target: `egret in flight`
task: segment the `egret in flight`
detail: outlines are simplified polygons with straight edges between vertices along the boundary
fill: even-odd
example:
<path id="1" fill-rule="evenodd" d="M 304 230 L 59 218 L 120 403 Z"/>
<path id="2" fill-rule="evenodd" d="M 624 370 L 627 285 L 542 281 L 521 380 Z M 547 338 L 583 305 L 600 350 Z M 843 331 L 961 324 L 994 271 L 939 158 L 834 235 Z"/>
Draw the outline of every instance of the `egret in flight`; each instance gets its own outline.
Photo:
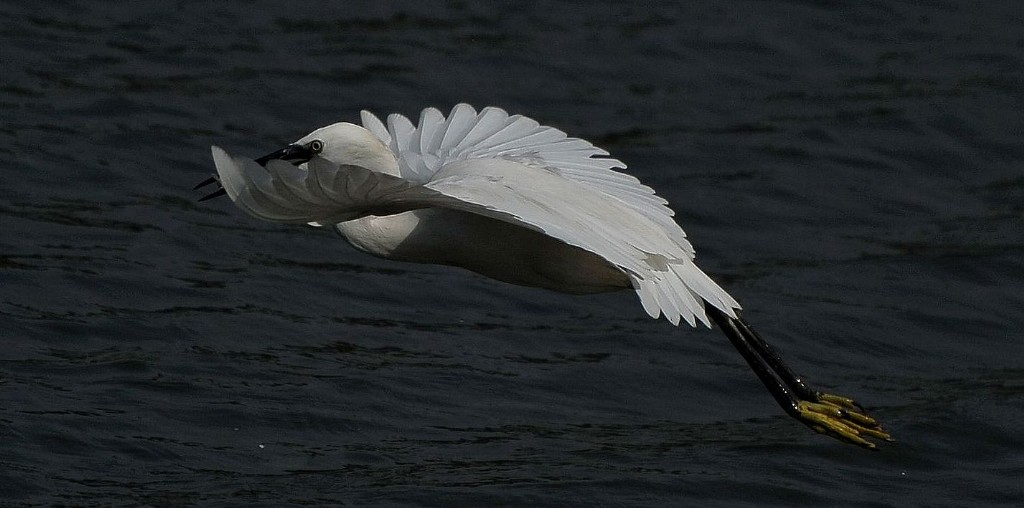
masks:
<path id="1" fill-rule="evenodd" d="M 460 103 L 446 116 L 434 107 L 423 110 L 416 125 L 404 116 L 392 114 L 383 122 L 367 111 L 361 112 L 361 126 L 342 122 L 319 128 L 284 148 L 254 160 L 211 147 L 218 174 L 195 187 L 218 183 L 220 187 L 203 200 L 226 194 L 239 208 L 256 218 L 272 222 L 333 228 L 357 249 L 385 259 L 459 266 L 500 281 L 574 294 L 584 294 L 633 289 L 650 317 L 663 316 L 670 322 L 719 326 L 787 414 L 821 433 L 871 449 L 877 448 L 868 438 L 890 440 L 889 434 L 852 399 L 812 390 L 740 316 L 741 305 L 694 264 L 694 250 L 664 199 L 632 176 L 618 171 L 626 166 L 589 142 L 492 106 L 479 111 Z"/>

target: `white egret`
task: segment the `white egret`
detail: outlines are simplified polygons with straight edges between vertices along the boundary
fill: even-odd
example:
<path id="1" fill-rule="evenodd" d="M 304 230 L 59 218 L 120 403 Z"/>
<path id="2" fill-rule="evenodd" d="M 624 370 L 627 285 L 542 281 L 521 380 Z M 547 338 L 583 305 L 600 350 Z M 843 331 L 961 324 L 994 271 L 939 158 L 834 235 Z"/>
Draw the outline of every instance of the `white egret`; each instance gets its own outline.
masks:
<path id="1" fill-rule="evenodd" d="M 434 107 L 423 110 L 416 126 L 402 115 L 389 115 L 386 125 L 369 112 L 362 111 L 362 126 L 341 122 L 317 129 L 282 149 L 255 160 L 231 155 L 215 145 L 212 150 L 218 175 L 195 187 L 217 182 L 223 187 L 202 199 L 225 194 L 245 212 L 264 221 L 332 227 L 360 251 L 388 259 L 459 266 L 505 282 L 577 294 L 634 289 L 647 313 L 656 318 L 662 315 L 673 324 L 715 321 L 786 412 L 819 432 L 872 449 L 877 446 L 865 438 L 889 439 L 889 435 L 851 399 L 811 390 L 739 314 L 741 305 L 694 264 L 694 251 L 665 200 L 635 178 L 619 171 L 626 166 L 589 142 L 491 106 L 480 111 L 461 103 L 446 116 Z"/>

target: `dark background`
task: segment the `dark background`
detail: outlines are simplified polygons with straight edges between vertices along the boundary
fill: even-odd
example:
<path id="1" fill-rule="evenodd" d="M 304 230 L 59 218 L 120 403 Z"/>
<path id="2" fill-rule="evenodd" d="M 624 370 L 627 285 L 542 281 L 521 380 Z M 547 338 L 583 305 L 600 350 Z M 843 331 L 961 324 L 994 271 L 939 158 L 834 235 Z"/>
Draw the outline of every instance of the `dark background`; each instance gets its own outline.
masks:
<path id="1" fill-rule="evenodd" d="M 1024 8 L 1018 2 L 689 2 L 642 7 L 628 2 L 292 2 L 8 2 L 0 4 L 0 500 L 3 506 L 330 506 L 770 506 L 1016 506 L 1024 496 L 1024 348 L 1022 344 L 1024 249 Z M 718 330 L 678 328 L 647 318 L 632 293 L 575 297 L 503 285 L 457 269 L 385 262 L 362 255 L 325 231 L 257 222 L 222 200 L 199 204 L 190 186 L 212 173 L 209 144 L 257 157 L 330 122 L 357 120 L 359 109 L 416 116 L 427 105 L 447 110 L 458 102 L 502 107 L 599 143 L 669 201 L 698 250 L 698 262 L 745 305 L 747 316 L 816 386 L 862 399 L 898 439 L 875 454 L 816 435 L 783 415 Z"/>

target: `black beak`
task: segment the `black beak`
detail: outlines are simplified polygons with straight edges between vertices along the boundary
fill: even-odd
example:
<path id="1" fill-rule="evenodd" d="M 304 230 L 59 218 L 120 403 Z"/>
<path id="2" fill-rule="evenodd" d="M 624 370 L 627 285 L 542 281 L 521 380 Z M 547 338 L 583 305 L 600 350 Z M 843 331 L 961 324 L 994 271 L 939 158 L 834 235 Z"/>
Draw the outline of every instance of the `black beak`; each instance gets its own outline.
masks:
<path id="1" fill-rule="evenodd" d="M 283 148 L 259 158 L 254 161 L 263 166 L 272 159 L 281 159 L 295 164 L 299 164 L 307 162 L 313 157 L 314 153 L 309 143 L 308 145 L 291 144 Z"/>
<path id="2" fill-rule="evenodd" d="M 281 159 L 296 165 L 307 162 L 315 155 L 313 142 L 305 145 L 291 144 L 281 149 L 254 160 L 263 167 L 271 160 L 276 159 Z M 215 198 L 226 194 L 226 191 L 220 186 L 217 190 L 199 199 L 200 202 Z M 196 185 L 192 190 L 196 190 L 212 183 L 218 182 L 216 176 L 213 176 Z"/>

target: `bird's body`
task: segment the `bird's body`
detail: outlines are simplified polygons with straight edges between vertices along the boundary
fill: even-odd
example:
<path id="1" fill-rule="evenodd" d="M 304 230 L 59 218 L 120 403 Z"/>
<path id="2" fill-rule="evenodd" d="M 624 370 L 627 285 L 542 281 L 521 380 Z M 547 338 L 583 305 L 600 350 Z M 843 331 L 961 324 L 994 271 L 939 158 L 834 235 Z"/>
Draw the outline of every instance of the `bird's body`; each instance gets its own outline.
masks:
<path id="1" fill-rule="evenodd" d="M 585 140 L 568 137 L 564 132 L 497 108 L 476 109 L 461 103 L 446 116 L 432 107 L 423 111 L 416 126 L 400 115 L 389 115 L 386 125 L 368 112 L 362 112 L 362 126 L 339 122 L 316 130 L 283 149 L 255 160 L 231 156 L 216 146 L 213 153 L 223 190 L 210 195 L 225 193 L 242 209 L 261 220 L 332 227 L 359 250 L 387 259 L 458 266 L 504 282 L 579 294 L 634 288 L 645 310 L 654 318 L 664 315 L 671 323 L 718 323 L 787 411 L 815 429 L 873 448 L 860 434 L 888 438 L 868 417 L 853 412 L 852 401 L 816 393 L 805 386 L 739 316 L 740 304 L 694 264 L 694 250 L 664 200 L 635 178 L 620 171 L 625 165 Z"/>
<path id="2" fill-rule="evenodd" d="M 574 294 L 598 293 L 631 288 L 624 273 L 597 255 L 535 231 L 471 213 L 437 208 L 428 208 L 384 216 L 369 216 L 334 225 L 337 231 L 356 248 L 371 255 L 391 260 L 457 266 L 500 281 L 525 286 L 536 287 Z"/>

